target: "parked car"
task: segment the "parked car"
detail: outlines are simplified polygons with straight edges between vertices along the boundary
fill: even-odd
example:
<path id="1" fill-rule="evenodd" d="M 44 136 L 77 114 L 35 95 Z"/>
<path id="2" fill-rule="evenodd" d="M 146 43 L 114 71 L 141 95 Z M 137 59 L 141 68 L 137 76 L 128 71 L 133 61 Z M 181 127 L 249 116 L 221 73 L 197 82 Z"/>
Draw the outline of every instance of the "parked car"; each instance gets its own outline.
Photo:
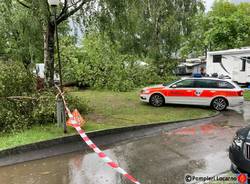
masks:
<path id="1" fill-rule="evenodd" d="M 237 131 L 235 136 L 233 139 L 232 144 L 229 148 L 229 157 L 231 161 L 232 164 L 231 167 L 232 172 L 237 173 L 246 173 L 250 174 L 250 126 L 247 126 L 247 127 L 240 129 Z"/>
<path id="2" fill-rule="evenodd" d="M 156 107 L 160 107 L 166 103 L 171 104 L 178 104 L 197 105 L 210 106 L 219 111 L 225 110 L 229 106 L 236 106 L 242 104 L 244 101 L 243 94 L 243 90 L 235 83 L 230 80 L 226 79 L 206 78 L 185 78 L 187 79 L 182 79 L 174 82 L 170 84 L 164 84 L 145 88 L 141 90 L 140 97 L 141 101 L 149 103 Z"/>

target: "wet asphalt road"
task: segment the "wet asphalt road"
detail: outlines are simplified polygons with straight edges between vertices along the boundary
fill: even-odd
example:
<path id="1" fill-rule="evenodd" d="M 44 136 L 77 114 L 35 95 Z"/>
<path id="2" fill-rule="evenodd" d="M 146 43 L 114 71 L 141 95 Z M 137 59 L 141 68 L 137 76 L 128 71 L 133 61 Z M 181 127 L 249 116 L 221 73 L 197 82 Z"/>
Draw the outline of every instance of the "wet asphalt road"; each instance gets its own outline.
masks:
<path id="1" fill-rule="evenodd" d="M 191 126 L 182 128 L 167 132 L 163 132 L 158 135 L 136 140 L 125 141 L 108 147 L 102 147 L 105 153 L 114 160 L 118 162 L 120 166 L 136 177 L 143 184 L 175 184 L 184 183 L 184 176 L 186 173 L 216 175 L 229 170 L 230 166 L 230 162 L 227 150 L 237 129 L 245 126 L 250 123 L 250 103 L 246 101 L 245 105 L 223 112 L 223 116 L 213 119 L 210 123 Z M 130 182 L 125 180 L 121 175 L 117 173 L 107 166 L 92 152 L 83 151 L 40 160 L 32 161 L 10 166 L 0 167 L 0 184 L 129 184 Z"/>

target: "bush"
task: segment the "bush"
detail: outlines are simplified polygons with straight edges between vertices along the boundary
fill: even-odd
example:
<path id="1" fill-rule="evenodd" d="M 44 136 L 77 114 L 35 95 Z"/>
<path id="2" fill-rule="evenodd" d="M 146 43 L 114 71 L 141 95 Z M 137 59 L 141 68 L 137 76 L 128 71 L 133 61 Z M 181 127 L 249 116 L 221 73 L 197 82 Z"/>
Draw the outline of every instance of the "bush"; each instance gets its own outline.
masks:
<path id="1" fill-rule="evenodd" d="M 36 96 L 37 99 L 35 105 L 34 109 L 32 113 L 32 122 L 38 124 L 44 124 L 49 123 L 56 122 L 56 94 L 52 91 L 42 91 L 44 92 L 37 93 Z M 71 110 L 76 109 L 78 109 L 79 112 L 83 114 L 88 112 L 91 110 L 90 109 L 87 105 L 82 99 L 80 100 L 79 98 L 66 93 L 65 96 L 66 102 L 68 106 Z"/>
<path id="2" fill-rule="evenodd" d="M 35 91 L 35 79 L 31 72 L 29 70 L 25 69 L 23 65 L 21 63 L 12 61 L 0 61 L 0 95 L 1 97 L 8 96 L 26 95 L 31 93 Z"/>
<path id="3" fill-rule="evenodd" d="M 30 114 L 32 113 L 33 105 L 31 101 L 17 101 L 1 100 L 0 103 L 1 108 L 0 113 L 0 132 L 13 132 L 17 130 L 21 130 L 29 127 L 31 123 L 30 118 Z"/>
<path id="4" fill-rule="evenodd" d="M 37 99 L 34 101 L 34 105 L 33 110 L 31 114 L 31 118 L 32 124 L 44 124 L 56 122 L 55 115 L 56 112 L 55 97 L 54 93 L 51 91 L 43 91 L 32 95 Z"/>
<path id="5" fill-rule="evenodd" d="M 32 95 L 33 99 L 31 101 L 30 99 L 19 101 L 21 100 L 1 100 L 0 103 L 1 108 L 0 111 L 0 132 L 14 132 L 21 131 L 25 129 L 29 128 L 33 125 L 38 125 L 52 123 L 56 123 L 56 103 L 55 94 L 51 91 L 45 91 L 37 93 Z M 65 97 L 68 105 L 71 110 L 78 109 L 81 114 L 86 113 L 90 110 L 84 101 L 81 100 L 77 97 L 72 96 L 66 93 Z"/>
<path id="6" fill-rule="evenodd" d="M 41 91 L 39 92 L 35 91 L 35 81 L 32 74 L 24 68 L 21 64 L 14 62 L 1 62 L 0 65 L 0 106 L 0 132 L 12 132 L 21 131 L 30 127 L 33 125 L 38 124 L 52 123 L 56 121 L 55 113 L 56 115 L 55 94 L 53 91 Z M 81 113 L 86 113 L 88 109 L 86 104 L 80 100 L 75 97 L 72 97 L 68 94 L 66 94 L 67 101 L 71 108 L 78 108 Z M 17 98 L 13 99 L 5 98 L 10 96 L 27 96 L 30 98 Z"/>
<path id="7" fill-rule="evenodd" d="M 77 109 L 81 114 L 85 114 L 91 111 L 93 110 L 87 105 L 87 101 L 83 101 L 82 98 L 76 97 L 78 96 L 73 96 L 69 94 L 66 93 L 65 98 L 67 104 L 71 111 L 75 109 Z"/>
<path id="8" fill-rule="evenodd" d="M 33 109 L 33 102 L 29 100 L 16 100 L 6 99 L 6 97 L 11 96 L 23 96 L 23 95 L 27 96 L 35 91 L 35 84 L 34 79 L 31 73 L 20 63 L 12 61 L 0 61 L 0 98 L 1 96 L 0 105 L 0 130 L 2 132 L 25 128 L 29 126 L 29 116 Z"/>

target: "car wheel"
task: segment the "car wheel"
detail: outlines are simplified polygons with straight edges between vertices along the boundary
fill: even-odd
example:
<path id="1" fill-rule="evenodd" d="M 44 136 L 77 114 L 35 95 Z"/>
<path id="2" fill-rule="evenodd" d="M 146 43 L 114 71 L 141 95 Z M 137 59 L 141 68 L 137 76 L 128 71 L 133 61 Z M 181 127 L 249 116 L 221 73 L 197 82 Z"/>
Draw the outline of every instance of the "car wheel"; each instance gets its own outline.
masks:
<path id="1" fill-rule="evenodd" d="M 161 94 L 153 94 L 150 98 L 150 104 L 156 107 L 160 107 L 160 106 L 164 105 L 165 101 L 164 98 Z"/>
<path id="2" fill-rule="evenodd" d="M 211 104 L 214 109 L 218 111 L 222 111 L 226 109 L 228 105 L 227 100 L 225 98 L 219 97 L 217 98 L 215 98 L 212 102 L 212 104 Z"/>

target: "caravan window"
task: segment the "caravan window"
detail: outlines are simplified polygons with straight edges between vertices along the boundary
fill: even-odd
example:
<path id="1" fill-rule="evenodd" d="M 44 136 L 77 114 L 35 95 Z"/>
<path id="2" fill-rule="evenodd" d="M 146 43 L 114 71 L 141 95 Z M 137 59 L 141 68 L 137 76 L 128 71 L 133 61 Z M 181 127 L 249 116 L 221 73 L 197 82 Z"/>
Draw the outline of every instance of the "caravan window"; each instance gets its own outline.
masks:
<path id="1" fill-rule="evenodd" d="M 214 55 L 213 58 L 213 63 L 221 63 L 222 57 L 222 55 Z"/>
<path id="2" fill-rule="evenodd" d="M 245 71 L 246 69 L 246 58 L 243 58 L 242 61 L 242 67 L 241 71 Z"/>
<path id="3" fill-rule="evenodd" d="M 243 57 L 242 59 L 241 57 L 242 63 L 242 67 L 241 71 L 246 71 L 246 63 L 250 63 L 250 57 Z"/>
<path id="4" fill-rule="evenodd" d="M 246 59 L 248 64 L 250 64 L 250 57 L 247 57 Z"/>

